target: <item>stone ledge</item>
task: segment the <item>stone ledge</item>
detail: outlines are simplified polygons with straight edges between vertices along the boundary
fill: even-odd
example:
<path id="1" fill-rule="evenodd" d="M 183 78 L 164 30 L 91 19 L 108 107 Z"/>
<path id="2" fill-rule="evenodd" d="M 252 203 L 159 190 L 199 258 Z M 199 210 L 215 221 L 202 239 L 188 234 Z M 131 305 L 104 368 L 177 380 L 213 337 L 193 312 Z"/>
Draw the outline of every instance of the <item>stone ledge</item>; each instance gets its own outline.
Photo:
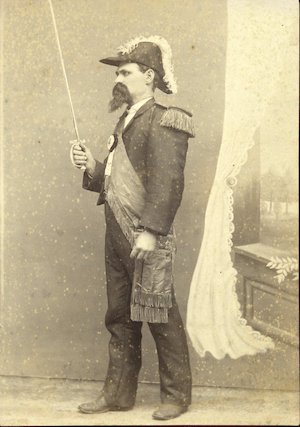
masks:
<path id="1" fill-rule="evenodd" d="M 249 257 L 266 263 L 270 261 L 272 257 L 276 256 L 281 257 L 285 257 L 290 255 L 286 251 L 282 250 L 260 243 L 252 243 L 254 244 L 235 246 L 234 248 L 234 252 L 239 254 L 248 256 Z"/>

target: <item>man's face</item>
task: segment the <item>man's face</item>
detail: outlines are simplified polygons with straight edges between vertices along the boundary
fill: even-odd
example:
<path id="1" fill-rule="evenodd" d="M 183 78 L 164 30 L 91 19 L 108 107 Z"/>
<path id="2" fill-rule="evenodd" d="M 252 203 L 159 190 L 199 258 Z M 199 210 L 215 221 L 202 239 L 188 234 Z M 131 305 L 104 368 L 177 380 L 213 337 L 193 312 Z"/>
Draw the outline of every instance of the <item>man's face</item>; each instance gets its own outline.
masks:
<path id="1" fill-rule="evenodd" d="M 125 103 L 130 106 L 136 102 L 141 98 L 145 97 L 145 93 L 148 93 L 148 85 L 152 83 L 151 75 L 149 81 L 149 71 L 145 72 L 145 73 L 140 70 L 139 66 L 135 63 L 127 63 L 119 66 L 116 72 L 117 77 L 115 81 L 115 85 L 112 92 L 113 97 L 109 103 L 109 111 L 112 112 L 118 109 Z"/>
<path id="2" fill-rule="evenodd" d="M 134 63 L 130 63 L 126 64 L 123 64 L 119 66 L 116 72 L 117 77 L 114 83 L 121 83 L 126 86 L 132 99 L 135 100 L 139 98 L 140 96 L 144 94 L 147 88 L 147 78 L 146 73 L 143 73 L 139 68 L 138 64 Z"/>

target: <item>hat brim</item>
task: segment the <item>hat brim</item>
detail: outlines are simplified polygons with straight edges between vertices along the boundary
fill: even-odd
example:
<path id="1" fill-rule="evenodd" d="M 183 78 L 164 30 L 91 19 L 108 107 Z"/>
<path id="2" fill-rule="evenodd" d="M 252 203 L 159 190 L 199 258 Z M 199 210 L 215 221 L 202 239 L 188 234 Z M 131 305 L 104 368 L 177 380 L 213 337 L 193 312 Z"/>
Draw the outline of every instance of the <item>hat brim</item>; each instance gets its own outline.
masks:
<path id="1" fill-rule="evenodd" d="M 118 57 L 108 57 L 100 60 L 98 61 L 104 64 L 118 67 L 122 64 L 129 63 L 138 63 L 138 62 L 130 60 L 127 56 L 121 59 L 118 55 Z M 173 93 L 167 86 L 161 77 L 162 76 L 158 76 L 160 77 L 157 87 L 162 91 L 167 94 L 171 94 Z"/>
<path id="2" fill-rule="evenodd" d="M 99 62 L 109 65 L 116 66 L 118 67 L 119 66 L 122 64 L 132 62 L 127 58 L 126 60 L 125 58 L 121 59 L 120 57 L 109 57 L 99 60 Z"/>

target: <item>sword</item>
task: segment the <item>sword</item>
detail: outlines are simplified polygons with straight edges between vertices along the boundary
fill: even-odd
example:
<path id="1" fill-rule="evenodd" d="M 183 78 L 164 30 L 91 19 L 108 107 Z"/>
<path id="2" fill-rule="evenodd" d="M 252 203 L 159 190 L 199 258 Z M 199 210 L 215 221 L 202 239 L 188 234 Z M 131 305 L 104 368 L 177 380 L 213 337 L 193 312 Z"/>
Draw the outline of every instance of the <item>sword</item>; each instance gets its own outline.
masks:
<path id="1" fill-rule="evenodd" d="M 53 7 L 52 0 L 48 0 L 50 8 L 54 29 L 58 50 L 61 64 L 64 78 L 68 95 L 69 103 L 71 110 L 72 117 L 73 121 L 73 124 L 76 136 L 76 142 L 70 141 L 72 145 L 70 153 L 71 161 L 74 166 L 78 167 L 74 162 L 72 153 L 74 145 L 79 145 L 85 152 L 84 140 L 81 141 L 79 135 L 78 127 L 72 100 L 69 84 L 66 72 L 63 55 L 57 27 L 56 20 Z M 81 166 L 80 169 L 85 170 L 85 166 Z"/>

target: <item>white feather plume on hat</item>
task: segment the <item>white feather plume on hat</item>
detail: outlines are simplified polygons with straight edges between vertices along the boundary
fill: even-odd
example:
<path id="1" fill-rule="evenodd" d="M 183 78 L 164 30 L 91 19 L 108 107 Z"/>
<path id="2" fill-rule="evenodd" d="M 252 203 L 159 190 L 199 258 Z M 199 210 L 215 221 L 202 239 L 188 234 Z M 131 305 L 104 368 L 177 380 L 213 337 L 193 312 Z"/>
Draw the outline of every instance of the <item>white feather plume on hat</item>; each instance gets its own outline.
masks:
<path id="1" fill-rule="evenodd" d="M 175 80 L 173 67 L 172 60 L 172 52 L 171 48 L 169 44 L 163 37 L 156 35 L 148 37 L 140 36 L 132 39 L 117 48 L 117 51 L 122 54 L 128 54 L 132 52 L 136 48 L 140 42 L 148 42 L 156 44 L 160 49 L 162 57 L 162 61 L 163 67 L 165 74 L 163 77 L 164 82 L 168 88 L 172 93 L 177 93 L 177 84 Z"/>

